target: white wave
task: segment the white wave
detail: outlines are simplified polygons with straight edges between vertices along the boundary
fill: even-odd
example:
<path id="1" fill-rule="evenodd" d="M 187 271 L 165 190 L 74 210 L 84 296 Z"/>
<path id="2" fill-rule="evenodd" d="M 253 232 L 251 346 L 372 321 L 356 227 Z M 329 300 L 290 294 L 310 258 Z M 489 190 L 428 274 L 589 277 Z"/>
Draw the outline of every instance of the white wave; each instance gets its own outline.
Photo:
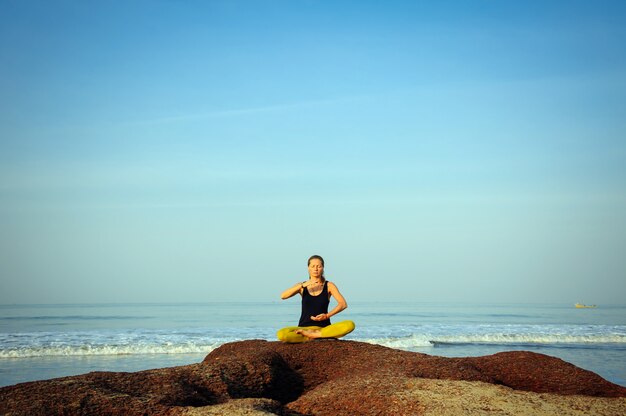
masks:
<path id="1" fill-rule="evenodd" d="M 411 335 L 411 336 L 392 338 L 379 338 L 357 339 L 360 341 L 369 343 L 374 344 L 382 345 L 388 347 L 396 349 L 409 349 L 419 347 L 432 347 L 433 345 L 428 335 Z"/>
<path id="2" fill-rule="evenodd" d="M 398 349 L 408 349 L 434 346 L 438 344 L 478 344 L 511 345 L 554 344 L 626 344 L 626 334 L 595 334 L 583 335 L 561 334 L 485 334 L 445 335 L 413 334 L 405 337 L 387 337 L 360 339 L 360 341 L 376 344 Z"/>
<path id="3" fill-rule="evenodd" d="M 203 353 L 207 354 L 223 344 L 222 342 L 217 342 L 206 344 L 198 343 L 150 345 L 86 345 L 72 346 L 68 345 L 58 346 L 28 347 L 5 349 L 0 350 L 0 358 L 23 358 L 32 357 L 75 356 L 116 355 L 134 355 L 157 354 L 182 354 Z"/>
<path id="4" fill-rule="evenodd" d="M 460 344 L 470 343 L 491 344 L 617 344 L 626 343 L 626 335 L 620 334 L 591 334 L 587 335 L 583 334 L 579 335 L 565 334 L 485 334 L 483 335 L 441 336 L 431 340 L 433 344 L 439 343 Z"/>

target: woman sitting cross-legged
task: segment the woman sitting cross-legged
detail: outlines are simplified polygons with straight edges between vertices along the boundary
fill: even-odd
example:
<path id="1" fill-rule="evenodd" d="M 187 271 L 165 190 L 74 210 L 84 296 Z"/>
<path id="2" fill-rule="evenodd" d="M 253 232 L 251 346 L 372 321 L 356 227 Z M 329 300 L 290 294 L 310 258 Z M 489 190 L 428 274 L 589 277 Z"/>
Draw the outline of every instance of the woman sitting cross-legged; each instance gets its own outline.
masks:
<path id="1" fill-rule="evenodd" d="M 276 333 L 279 340 L 290 343 L 299 343 L 318 338 L 338 338 L 352 332 L 355 326 L 352 321 L 344 321 L 331 325 L 330 318 L 347 308 L 347 303 L 335 284 L 326 280 L 324 276 L 324 261 L 321 256 L 313 255 L 308 261 L 309 280 L 299 283 L 281 293 L 281 299 L 287 299 L 297 294 L 302 295 L 302 311 L 298 326 L 283 328 Z M 337 305 L 332 311 L 328 312 L 331 297 L 335 298 Z"/>

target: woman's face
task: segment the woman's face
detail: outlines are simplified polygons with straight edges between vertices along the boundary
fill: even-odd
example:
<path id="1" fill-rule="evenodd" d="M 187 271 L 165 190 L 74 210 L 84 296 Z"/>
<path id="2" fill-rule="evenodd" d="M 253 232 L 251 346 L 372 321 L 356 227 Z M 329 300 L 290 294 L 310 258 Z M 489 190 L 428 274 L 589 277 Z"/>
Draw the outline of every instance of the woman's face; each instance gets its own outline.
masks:
<path id="1" fill-rule="evenodd" d="M 312 259 L 309 264 L 308 266 L 309 274 L 311 278 L 317 278 L 321 277 L 323 273 L 324 267 L 321 260 L 317 259 Z"/>

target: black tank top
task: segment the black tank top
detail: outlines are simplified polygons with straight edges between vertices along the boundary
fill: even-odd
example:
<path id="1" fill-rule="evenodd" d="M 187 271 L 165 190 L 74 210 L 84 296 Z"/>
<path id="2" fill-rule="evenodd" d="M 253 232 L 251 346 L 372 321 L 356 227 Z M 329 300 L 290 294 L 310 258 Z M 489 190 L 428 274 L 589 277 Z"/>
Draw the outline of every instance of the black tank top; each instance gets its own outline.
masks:
<path id="1" fill-rule="evenodd" d="M 302 299 L 302 311 L 298 326 L 314 326 L 325 327 L 331 324 L 329 319 L 322 321 L 314 321 L 310 319 L 311 316 L 315 316 L 324 313 L 328 313 L 329 299 L 327 284 L 328 282 L 324 281 L 322 292 L 316 296 L 310 294 L 307 287 L 303 288 Z"/>

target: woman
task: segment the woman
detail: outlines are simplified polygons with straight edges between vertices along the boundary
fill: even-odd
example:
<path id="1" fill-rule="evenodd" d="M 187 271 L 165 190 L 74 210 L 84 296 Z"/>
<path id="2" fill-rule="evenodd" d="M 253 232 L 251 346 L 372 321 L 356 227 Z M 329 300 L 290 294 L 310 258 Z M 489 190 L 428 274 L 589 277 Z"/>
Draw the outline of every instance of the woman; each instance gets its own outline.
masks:
<path id="1" fill-rule="evenodd" d="M 308 262 L 309 280 L 299 283 L 284 291 L 281 295 L 282 300 L 290 298 L 297 294 L 302 295 L 302 310 L 298 326 L 283 328 L 277 332 L 278 340 L 293 343 L 305 342 L 316 338 L 337 338 L 345 335 L 352 331 L 355 325 L 352 321 L 345 321 L 334 324 L 330 324 L 330 317 L 335 315 L 347 308 L 347 303 L 335 284 L 326 280 L 324 276 L 324 261 L 321 256 L 315 255 L 309 258 Z M 337 305 L 332 311 L 328 312 L 328 308 L 331 296 L 335 298 Z"/>

